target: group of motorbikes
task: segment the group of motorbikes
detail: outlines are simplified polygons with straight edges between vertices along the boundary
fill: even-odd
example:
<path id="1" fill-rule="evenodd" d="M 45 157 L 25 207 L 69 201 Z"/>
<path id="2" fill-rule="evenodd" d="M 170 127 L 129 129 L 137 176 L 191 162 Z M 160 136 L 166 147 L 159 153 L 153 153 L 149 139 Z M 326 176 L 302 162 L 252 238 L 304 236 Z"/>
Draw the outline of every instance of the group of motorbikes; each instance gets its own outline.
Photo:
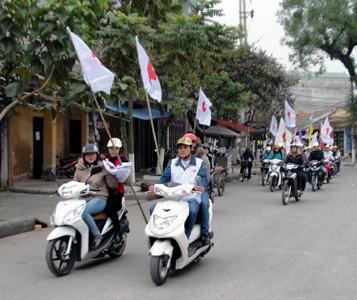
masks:
<path id="1" fill-rule="evenodd" d="M 63 198 L 57 205 L 51 217 L 51 223 L 55 228 L 47 238 L 48 242 L 46 250 L 46 262 L 51 272 L 58 276 L 63 276 L 70 273 L 76 261 L 83 261 L 108 255 L 113 258 L 121 257 L 125 249 L 127 236 L 129 229 L 129 223 L 126 216 L 125 197 L 122 198 L 122 208 L 117 212 L 120 225 L 120 242 L 115 240 L 116 233 L 111 219 L 103 212 L 93 217 L 104 239 L 98 248 L 90 248 L 93 238 L 88 226 L 83 220 L 82 215 L 87 202 L 80 197 L 90 194 L 94 196 L 97 190 L 93 189 L 86 183 L 71 181 L 60 186 L 56 193 Z M 189 214 L 189 208 L 188 203 L 179 201 L 182 197 L 193 193 L 195 185 L 202 179 L 198 175 L 192 184 L 184 185 L 170 182 L 166 184 L 156 184 L 154 188 L 154 194 L 164 197 L 164 201 L 158 202 L 145 229 L 145 234 L 149 245 L 150 263 L 150 271 L 152 279 L 158 286 L 166 282 L 170 269 L 181 269 L 193 262 L 198 262 L 212 247 L 214 243 L 204 244 L 201 239 L 201 231 L 199 222 L 195 224 L 189 238 L 185 234 L 185 222 Z M 211 229 L 212 213 L 212 203 L 210 199 L 209 204 L 209 221 L 211 237 L 213 239 L 213 233 Z M 96 166 L 91 169 L 90 177 L 100 172 L 103 167 Z"/>
<path id="2" fill-rule="evenodd" d="M 311 161 L 306 168 L 292 163 L 284 164 L 282 160 L 276 159 L 271 160 L 267 159 L 262 160 L 261 171 L 262 186 L 269 184 L 271 192 L 274 192 L 277 187 L 282 190 L 282 201 L 285 206 L 289 203 L 289 198 L 294 197 L 296 201 L 300 201 L 302 196 L 302 191 L 298 190 L 297 173 L 298 170 L 305 172 L 306 177 L 311 178 L 311 184 L 313 192 L 320 189 L 323 185 L 321 165 L 325 166 L 327 173 L 326 179 L 327 183 L 340 171 L 341 162 L 339 156 L 334 156 L 330 159 L 326 158 L 323 163 L 320 161 Z"/>

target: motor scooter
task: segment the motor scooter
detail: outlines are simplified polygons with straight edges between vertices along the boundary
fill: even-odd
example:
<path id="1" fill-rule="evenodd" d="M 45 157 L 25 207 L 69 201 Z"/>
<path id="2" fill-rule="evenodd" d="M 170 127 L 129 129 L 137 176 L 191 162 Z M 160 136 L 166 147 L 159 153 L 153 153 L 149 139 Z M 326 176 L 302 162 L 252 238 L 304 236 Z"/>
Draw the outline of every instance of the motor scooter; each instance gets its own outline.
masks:
<path id="1" fill-rule="evenodd" d="M 206 254 L 207 254 L 213 245 L 212 241 L 209 245 L 204 245 L 201 240 L 201 228 L 200 224 L 195 224 L 188 240 L 185 231 L 185 222 L 189 214 L 189 207 L 188 203 L 179 201 L 182 197 L 192 194 L 194 185 L 184 185 L 177 183 L 170 182 L 163 184 L 156 184 L 154 187 L 154 193 L 164 197 L 164 201 L 157 203 L 153 212 L 145 229 L 145 234 L 148 240 L 150 259 L 150 269 L 151 277 L 156 285 L 163 285 L 168 277 L 170 268 L 175 269 L 181 269 L 185 267 L 193 261 L 198 261 Z M 209 199 L 209 214 L 210 238 L 213 238 L 213 233 L 211 229 L 212 213 L 212 204 Z"/>
<path id="2" fill-rule="evenodd" d="M 282 176 L 283 180 L 282 189 L 282 201 L 284 205 L 287 205 L 290 197 L 295 197 L 295 201 L 300 201 L 302 195 L 301 190 L 298 190 L 297 173 L 296 173 L 301 166 L 292 163 L 288 163 L 282 167 Z"/>
<path id="3" fill-rule="evenodd" d="M 319 161 L 315 160 L 314 159 L 311 163 L 310 170 L 310 174 L 312 189 L 314 193 L 316 190 L 321 188 L 323 184 L 322 179 L 322 172 L 319 163 Z"/>
<path id="4" fill-rule="evenodd" d="M 68 158 L 66 159 L 59 159 L 60 165 L 58 166 L 56 166 L 56 175 L 61 177 L 66 176 L 69 178 L 73 178 L 76 168 L 77 167 L 75 167 L 78 162 L 78 158 Z"/>
<path id="5" fill-rule="evenodd" d="M 332 178 L 333 170 L 333 164 L 331 160 L 327 158 L 326 157 L 324 162 L 327 173 L 327 183 L 329 183 Z"/>
<path id="6" fill-rule="evenodd" d="M 274 192 L 276 187 L 279 186 L 280 190 L 281 188 L 282 179 L 281 172 L 281 167 L 283 163 L 283 161 L 278 159 L 273 159 L 271 160 L 270 161 L 269 172 L 270 184 L 270 188 L 271 192 Z"/>
<path id="7" fill-rule="evenodd" d="M 269 179 L 269 159 L 266 159 L 262 160 L 261 172 L 262 186 L 264 186 L 268 183 Z"/>
<path id="8" fill-rule="evenodd" d="M 116 233 L 111 219 L 107 216 L 105 212 L 92 216 L 104 238 L 98 248 L 92 249 L 90 247 L 94 239 L 87 225 L 82 217 L 87 201 L 80 197 L 91 194 L 95 196 L 95 192 L 100 190 L 90 189 L 89 184 L 73 181 L 71 181 L 58 188 L 57 192 L 64 200 L 58 203 L 51 217 L 51 223 L 55 228 L 47 238 L 48 242 L 46 250 L 46 262 L 51 272 L 58 276 L 63 276 L 70 273 L 74 265 L 75 261 L 83 261 L 92 258 L 97 258 L 105 256 L 107 254 L 113 258 L 121 257 L 126 247 L 127 235 L 129 231 L 129 222 L 126 216 L 127 212 L 125 205 L 125 197 L 122 198 L 122 207 L 118 213 L 118 219 L 120 223 L 120 241 L 115 240 Z M 91 171 L 91 176 L 102 171 L 102 166 L 94 166 Z"/>
<path id="9" fill-rule="evenodd" d="M 334 175 L 338 175 L 336 174 L 339 173 L 341 164 L 340 158 L 341 157 L 337 155 L 333 157 L 335 158 L 334 164 L 335 162 Z"/>

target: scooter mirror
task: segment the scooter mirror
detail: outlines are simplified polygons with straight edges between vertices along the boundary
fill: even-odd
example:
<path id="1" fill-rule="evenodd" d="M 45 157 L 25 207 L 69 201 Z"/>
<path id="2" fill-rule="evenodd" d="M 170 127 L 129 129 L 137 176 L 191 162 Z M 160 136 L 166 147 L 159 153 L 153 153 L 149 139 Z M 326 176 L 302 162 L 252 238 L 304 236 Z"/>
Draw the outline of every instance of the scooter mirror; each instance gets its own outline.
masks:
<path id="1" fill-rule="evenodd" d="M 90 176 L 92 176 L 101 172 L 102 171 L 102 167 L 100 166 L 93 166 L 90 173 Z"/>
<path id="2" fill-rule="evenodd" d="M 200 182 L 201 180 L 201 176 L 196 176 L 195 179 L 196 182 Z"/>

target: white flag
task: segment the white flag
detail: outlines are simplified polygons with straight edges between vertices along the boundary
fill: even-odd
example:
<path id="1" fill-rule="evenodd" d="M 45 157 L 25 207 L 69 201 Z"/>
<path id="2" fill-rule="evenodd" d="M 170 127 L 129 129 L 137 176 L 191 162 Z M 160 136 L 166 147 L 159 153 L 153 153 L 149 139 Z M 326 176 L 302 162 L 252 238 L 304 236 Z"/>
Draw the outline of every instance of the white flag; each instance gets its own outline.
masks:
<path id="1" fill-rule="evenodd" d="M 159 79 L 156 74 L 149 58 L 142 45 L 139 43 L 137 35 L 135 38 L 136 40 L 136 44 L 137 48 L 138 56 L 141 72 L 144 87 L 147 92 L 151 97 L 159 102 L 161 102 L 162 97 L 162 93 L 161 86 Z"/>
<path id="2" fill-rule="evenodd" d="M 334 138 L 333 140 L 332 133 L 333 129 L 329 122 L 328 117 L 329 116 L 327 116 L 323 126 L 322 125 L 321 133 L 321 137 L 322 142 L 331 144 L 331 146 L 334 142 Z"/>
<path id="3" fill-rule="evenodd" d="M 285 101 L 285 118 L 286 126 L 289 127 L 296 127 L 296 115 L 294 109 L 292 109 L 286 99 Z"/>
<path id="4" fill-rule="evenodd" d="M 90 48 L 86 45 L 84 41 L 75 34 L 70 31 L 69 27 L 66 28 L 70 36 L 72 41 L 80 63 L 82 70 L 84 79 L 87 84 L 91 86 L 91 87 L 94 92 L 103 91 L 109 95 L 113 82 L 114 78 L 114 74 L 103 65 Z"/>
<path id="5" fill-rule="evenodd" d="M 310 118 L 311 123 L 313 123 L 313 113 L 311 114 L 309 120 Z"/>
<path id="6" fill-rule="evenodd" d="M 275 136 L 277 135 L 278 129 L 278 123 L 276 118 L 273 114 L 271 123 L 270 128 L 270 132 Z"/>
<path id="7" fill-rule="evenodd" d="M 279 128 L 276 136 L 275 143 L 276 144 L 282 143 L 285 149 L 286 146 L 286 153 L 287 155 L 290 150 L 290 145 L 293 135 L 290 131 L 286 128 L 285 123 L 283 118 L 280 119 Z"/>
<path id="8" fill-rule="evenodd" d="M 200 124 L 210 126 L 211 122 L 211 112 L 210 108 L 212 105 L 212 104 L 209 99 L 205 96 L 204 92 L 200 89 L 199 96 L 196 114 L 196 118 L 199 122 Z"/>
<path id="9" fill-rule="evenodd" d="M 312 136 L 311 141 L 309 145 L 309 146 L 313 146 L 314 144 L 314 143 L 318 142 L 317 138 L 318 132 L 319 131 L 315 132 Z"/>

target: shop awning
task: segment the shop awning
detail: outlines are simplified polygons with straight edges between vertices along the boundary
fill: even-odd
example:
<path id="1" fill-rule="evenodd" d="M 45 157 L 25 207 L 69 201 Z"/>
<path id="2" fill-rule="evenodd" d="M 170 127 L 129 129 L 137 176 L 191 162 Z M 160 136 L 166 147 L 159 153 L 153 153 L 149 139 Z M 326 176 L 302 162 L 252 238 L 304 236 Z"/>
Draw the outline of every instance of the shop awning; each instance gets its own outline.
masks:
<path id="1" fill-rule="evenodd" d="M 254 129 L 254 128 L 240 124 L 233 123 L 225 120 L 223 120 L 212 118 L 212 120 L 216 122 L 218 126 L 230 127 L 242 132 L 246 132 L 255 133 L 262 132 L 263 130 Z"/>
<path id="2" fill-rule="evenodd" d="M 133 117 L 136 118 L 144 120 L 150 120 L 150 118 L 148 108 L 133 108 Z M 119 108 L 119 104 L 106 104 L 106 107 L 114 111 L 120 111 L 118 112 L 128 113 L 128 107 L 123 105 Z M 159 119 L 160 117 L 160 111 L 156 109 L 151 109 L 152 118 L 155 119 Z M 169 112 L 164 112 L 165 119 L 169 116 Z"/>
<path id="3" fill-rule="evenodd" d="M 211 126 L 207 129 L 205 129 L 205 134 L 208 136 L 214 136 L 231 137 L 239 137 L 241 136 L 237 133 L 227 128 L 218 126 Z"/>

